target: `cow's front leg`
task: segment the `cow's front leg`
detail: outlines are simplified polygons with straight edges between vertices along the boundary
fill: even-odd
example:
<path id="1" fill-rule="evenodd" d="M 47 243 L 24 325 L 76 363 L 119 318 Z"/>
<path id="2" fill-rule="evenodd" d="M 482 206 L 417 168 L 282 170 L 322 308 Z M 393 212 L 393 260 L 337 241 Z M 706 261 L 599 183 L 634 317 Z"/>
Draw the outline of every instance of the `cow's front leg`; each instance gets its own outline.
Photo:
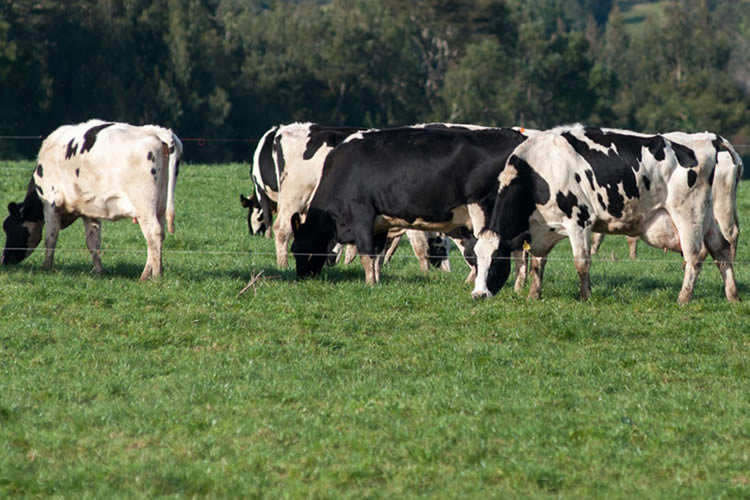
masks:
<path id="1" fill-rule="evenodd" d="M 541 295 L 544 269 L 546 265 L 547 257 L 546 256 L 539 257 L 531 256 L 531 266 L 530 264 L 531 281 L 529 291 L 528 298 L 536 300 L 541 298 Z"/>
<path id="2" fill-rule="evenodd" d="M 45 212 L 45 224 L 46 228 L 45 239 L 45 258 L 42 266 L 46 269 L 52 268 L 54 264 L 54 255 L 60 229 L 61 229 L 61 220 L 58 214 L 54 213 L 50 214 Z"/>
<path id="3" fill-rule="evenodd" d="M 514 285 L 514 292 L 519 293 L 521 292 L 526 283 L 528 271 L 527 268 L 528 252 L 524 250 L 514 251 L 513 250 L 512 255 L 516 272 L 516 277 Z"/>
<path id="4" fill-rule="evenodd" d="M 101 241 L 101 221 L 97 219 L 85 217 L 83 219 L 85 230 L 85 235 L 87 247 L 92 257 L 93 263 L 93 271 L 97 274 L 101 274 L 103 271 L 100 255 Z"/>

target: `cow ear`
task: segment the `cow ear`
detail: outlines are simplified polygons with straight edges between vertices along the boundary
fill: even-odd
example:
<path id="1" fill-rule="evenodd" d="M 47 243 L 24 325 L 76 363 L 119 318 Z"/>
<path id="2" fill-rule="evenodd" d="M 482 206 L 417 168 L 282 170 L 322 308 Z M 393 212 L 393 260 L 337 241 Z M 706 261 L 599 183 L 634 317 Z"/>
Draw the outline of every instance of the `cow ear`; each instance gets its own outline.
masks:
<path id="1" fill-rule="evenodd" d="M 250 203 L 249 199 L 242 194 L 240 194 L 240 202 L 242 207 L 249 208 L 250 204 Z"/>
<path id="2" fill-rule="evenodd" d="M 20 206 L 15 202 L 10 202 L 8 206 L 8 211 L 11 216 L 20 218 L 21 217 Z"/>
<path id="3" fill-rule="evenodd" d="M 301 219 L 299 213 L 294 213 L 291 218 L 291 224 L 293 232 L 295 237 L 301 226 Z"/>
<path id="4" fill-rule="evenodd" d="M 529 231 L 522 233 L 515 237 L 509 240 L 501 240 L 500 247 L 509 251 L 515 251 L 523 249 L 528 251 L 530 249 L 531 237 Z"/>
<path id="5" fill-rule="evenodd" d="M 519 250 L 523 249 L 528 251 L 530 249 L 531 237 L 530 232 L 526 231 L 517 236 L 510 241 L 510 246 L 512 251 Z"/>

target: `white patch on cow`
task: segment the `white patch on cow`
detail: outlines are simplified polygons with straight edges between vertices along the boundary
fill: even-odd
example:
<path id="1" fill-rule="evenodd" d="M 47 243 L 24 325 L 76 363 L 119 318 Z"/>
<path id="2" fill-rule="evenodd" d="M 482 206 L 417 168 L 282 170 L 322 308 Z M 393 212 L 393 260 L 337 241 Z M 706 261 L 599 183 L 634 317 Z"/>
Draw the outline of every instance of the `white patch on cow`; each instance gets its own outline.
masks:
<path id="1" fill-rule="evenodd" d="M 255 188 L 256 198 L 260 200 L 259 189 L 267 193 L 272 200 L 276 195 L 275 191 L 271 191 L 270 194 L 268 188 L 265 184 L 262 179 L 260 168 L 260 160 L 261 152 L 269 134 L 274 134 L 278 128 L 277 126 L 273 126 L 262 135 L 254 152 L 253 158 L 252 177 Z"/>
<path id="2" fill-rule="evenodd" d="M 428 231 L 449 232 L 458 227 L 472 227 L 472 223 L 467 205 L 461 205 L 451 210 L 452 214 L 451 220 L 447 221 L 427 221 L 421 218 L 410 221 L 395 217 L 389 216 L 384 214 L 376 216 L 374 224 L 374 231 L 377 233 L 384 232 L 394 227 L 408 229 L 416 229 L 424 231 Z"/>
<path id="3" fill-rule="evenodd" d="M 487 278 L 492 259 L 493 253 L 499 248 L 500 238 L 498 234 L 492 231 L 487 230 L 482 232 L 478 238 L 474 250 L 477 262 L 477 274 L 474 282 L 475 284 L 472 294 L 472 298 L 478 298 L 491 297 L 492 293 L 487 289 Z"/>

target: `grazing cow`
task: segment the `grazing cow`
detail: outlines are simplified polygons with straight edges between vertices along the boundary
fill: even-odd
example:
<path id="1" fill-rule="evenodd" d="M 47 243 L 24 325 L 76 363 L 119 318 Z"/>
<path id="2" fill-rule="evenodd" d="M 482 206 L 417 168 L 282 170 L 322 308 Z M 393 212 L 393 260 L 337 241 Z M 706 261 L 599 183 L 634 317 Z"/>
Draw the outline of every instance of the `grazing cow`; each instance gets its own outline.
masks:
<path id="1" fill-rule="evenodd" d="M 165 214 L 169 231 L 174 233 L 174 192 L 182 150 L 182 143 L 171 130 L 151 125 L 140 127 L 120 123 L 92 120 L 78 125 L 67 125 L 54 130 L 44 141 L 23 203 L 9 203 L 9 215 L 3 223 L 6 241 L 1 260 L 4 265 L 18 263 L 31 254 L 41 240 L 42 228 L 46 225 L 44 267 L 53 266 L 55 248 L 59 232 L 79 217 L 84 221 L 87 246 L 92 256 L 95 273 L 103 272 L 100 256 L 101 234 L 101 219 L 136 218 L 147 242 L 148 251 L 147 262 L 140 279 L 160 276 L 162 269 L 161 255 Z"/>
<path id="2" fill-rule="evenodd" d="M 693 135 L 690 148 L 660 135 L 646 135 L 627 131 L 593 128 L 575 125 L 555 129 L 535 136 L 519 146 L 510 157 L 500 177 L 500 185 L 488 229 L 480 234 L 475 249 L 479 269 L 472 296 L 477 297 L 491 296 L 500 289 L 508 277 L 507 242 L 522 238 L 529 244 L 532 256 L 530 297 L 537 298 L 541 295 L 542 279 L 546 256 L 555 244 L 568 236 L 581 285 L 580 293 L 583 300 L 590 296 L 589 268 L 592 231 L 639 236 L 647 243 L 656 247 L 682 252 L 686 263 L 683 285 L 678 299 L 681 305 L 690 301 L 701 264 L 699 253 L 703 242 L 719 267 L 725 286 L 726 297 L 731 301 L 738 300 L 729 245 L 720 232 L 712 215 L 710 186 L 719 149 L 734 151 L 724 139 L 713 134 Z"/>
<path id="3" fill-rule="evenodd" d="M 736 203 L 737 189 L 742 176 L 743 168 L 743 163 L 740 157 L 733 150 L 719 151 L 711 189 L 713 215 L 723 236 L 730 244 L 732 262 L 735 258 L 740 229 Z M 676 132 L 664 134 L 664 136 L 673 141 L 689 147 L 691 146 L 691 136 Z M 634 260 L 637 256 L 637 244 L 638 238 L 627 236 L 627 242 L 629 249 L 629 257 Z M 604 234 L 596 232 L 593 236 L 592 254 L 596 254 L 604 238 Z M 701 261 L 706 258 L 708 251 L 704 244 L 701 251 Z M 697 135 L 700 141 L 702 133 Z"/>
<path id="4" fill-rule="evenodd" d="M 456 229 L 467 228 L 477 235 L 485 228 L 497 192 L 498 176 L 511 152 L 526 139 L 525 135 L 514 129 L 493 129 L 471 130 L 459 127 L 417 128 L 411 127 L 358 133 L 351 136 L 326 157 L 321 180 L 309 208 L 306 221 L 302 224 L 299 214 L 294 214 L 291 221 L 295 232 L 292 246 L 298 278 L 317 275 L 324 265 L 326 252 L 333 242 L 356 243 L 368 283 L 377 283 L 380 277 L 373 257 L 384 248 L 388 230 L 392 228 L 417 229 L 449 233 Z M 520 248 L 521 241 L 503 242 L 514 249 Z"/>
<path id="5" fill-rule="evenodd" d="M 299 213 L 304 217 L 321 177 L 325 158 L 331 150 L 352 134 L 363 129 L 348 127 L 329 127 L 307 122 L 309 123 L 294 123 L 280 127 L 275 135 L 273 152 L 279 180 L 278 213 L 273 226 L 278 267 L 285 268 L 288 264 L 288 245 L 293 233 L 290 221 L 293 213 Z"/>

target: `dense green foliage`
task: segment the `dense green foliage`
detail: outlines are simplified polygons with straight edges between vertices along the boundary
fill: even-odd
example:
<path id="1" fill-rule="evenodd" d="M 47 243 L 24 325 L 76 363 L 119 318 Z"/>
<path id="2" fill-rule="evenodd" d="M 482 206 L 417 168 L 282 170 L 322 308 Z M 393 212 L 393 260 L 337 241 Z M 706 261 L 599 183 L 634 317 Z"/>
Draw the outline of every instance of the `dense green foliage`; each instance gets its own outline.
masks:
<path id="1" fill-rule="evenodd" d="M 409 248 L 401 248 L 384 272 L 382 285 L 366 286 L 359 264 L 326 269 L 323 279 L 295 282 L 292 270 L 275 270 L 272 241 L 247 235 L 244 214 L 237 200 L 236 181 L 247 174 L 248 165 L 187 165 L 182 170 L 177 193 L 177 232 L 165 239 L 165 277 L 139 284 L 146 248 L 138 227 L 128 221 L 103 224 L 105 276 L 92 276 L 80 222 L 61 232 L 55 270 L 43 272 L 41 250 L 14 269 L 0 269 L 0 497 L 122 498 L 174 496 L 212 498 L 550 498 L 743 498 L 750 495 L 750 365 L 747 334 L 750 309 L 750 247 L 741 239 L 736 270 L 743 303 L 729 304 L 723 297 L 718 270 L 708 261 L 699 279 L 694 302 L 682 308 L 675 303 L 681 280 L 680 256 L 642 247 L 637 261 L 629 261 L 623 238 L 609 237 L 592 265 L 593 298 L 584 304 L 577 299 L 578 279 L 565 242 L 553 251 L 545 275 L 544 299 L 530 302 L 507 289 L 487 301 L 472 301 L 462 261 L 454 252 L 453 272 L 421 274 Z M 18 199 L 25 190 L 33 163 L 1 163 L 0 200 Z M 740 187 L 741 227 L 750 227 L 750 192 L 745 182 Z M 256 290 L 237 296 L 252 276 L 264 271 Z"/>
<path id="2" fill-rule="evenodd" d="M 750 99 L 750 0 L 664 0 L 657 2 L 626 0 L 341 0 L 319 1 L 239 0 L 0 0 L 0 135 L 45 135 L 57 126 L 96 117 L 140 123 L 154 122 L 174 128 L 183 138 L 246 139 L 234 142 L 188 142 L 186 154 L 193 161 L 247 160 L 256 138 L 272 124 L 309 120 L 323 123 L 381 127 L 434 120 L 543 128 L 574 121 L 646 131 L 681 129 L 689 131 L 713 130 L 744 144 L 750 142 Z M 38 141 L 0 141 L 0 157 L 32 157 L 38 148 Z"/>

